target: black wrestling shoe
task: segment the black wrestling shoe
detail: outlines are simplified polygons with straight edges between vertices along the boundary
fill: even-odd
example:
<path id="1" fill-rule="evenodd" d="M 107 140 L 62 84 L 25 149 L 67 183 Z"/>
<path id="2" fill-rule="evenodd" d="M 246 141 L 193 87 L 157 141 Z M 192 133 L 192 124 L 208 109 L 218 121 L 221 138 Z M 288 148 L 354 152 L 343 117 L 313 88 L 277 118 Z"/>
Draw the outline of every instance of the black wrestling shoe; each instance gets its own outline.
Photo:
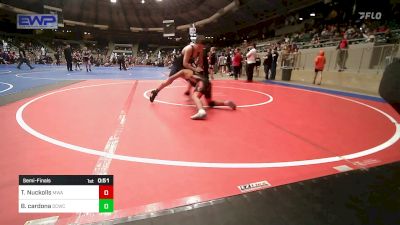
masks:
<path id="1" fill-rule="evenodd" d="M 152 90 L 149 98 L 150 102 L 153 102 L 159 91 L 156 89 L 154 90 Z"/>

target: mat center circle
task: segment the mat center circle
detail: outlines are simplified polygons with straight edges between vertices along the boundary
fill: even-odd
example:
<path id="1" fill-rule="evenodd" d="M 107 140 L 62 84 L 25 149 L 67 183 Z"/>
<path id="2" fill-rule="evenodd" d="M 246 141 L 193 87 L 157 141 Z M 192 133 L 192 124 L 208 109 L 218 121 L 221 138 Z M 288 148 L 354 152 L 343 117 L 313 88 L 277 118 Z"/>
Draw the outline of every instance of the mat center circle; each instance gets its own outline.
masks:
<path id="1" fill-rule="evenodd" d="M 271 103 L 274 99 L 273 96 L 270 95 L 266 93 L 254 90 L 242 88 L 234 87 L 212 86 L 214 87 L 212 88 L 223 89 L 232 89 L 237 90 L 246 91 L 258 94 L 266 97 L 268 98 L 264 101 L 258 103 L 237 105 L 238 108 L 242 108 L 259 106 L 264 105 Z M 154 102 L 156 102 L 164 104 L 179 106 L 188 107 L 195 107 L 195 105 L 193 104 L 188 104 L 178 103 L 161 100 L 156 99 Z M 146 99 L 149 99 L 149 93 L 153 90 L 149 90 L 145 91 L 143 95 Z M 167 89 L 180 88 L 185 88 L 188 86 L 171 86 L 166 88 L 169 88 Z"/>

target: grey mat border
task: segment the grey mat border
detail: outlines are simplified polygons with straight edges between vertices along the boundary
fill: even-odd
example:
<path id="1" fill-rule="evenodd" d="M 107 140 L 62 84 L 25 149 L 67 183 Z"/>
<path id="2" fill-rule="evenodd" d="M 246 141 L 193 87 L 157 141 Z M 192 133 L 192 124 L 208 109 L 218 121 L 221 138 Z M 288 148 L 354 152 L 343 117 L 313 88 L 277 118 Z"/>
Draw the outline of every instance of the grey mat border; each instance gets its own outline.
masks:
<path id="1" fill-rule="evenodd" d="M 35 87 L 19 92 L 6 95 L 2 96 L 0 96 L 0 106 L 4 106 L 13 103 L 27 98 L 32 97 L 45 92 L 50 91 L 64 87 L 84 81 L 85 80 L 76 80 L 72 81 L 61 81 L 54 83 Z"/>

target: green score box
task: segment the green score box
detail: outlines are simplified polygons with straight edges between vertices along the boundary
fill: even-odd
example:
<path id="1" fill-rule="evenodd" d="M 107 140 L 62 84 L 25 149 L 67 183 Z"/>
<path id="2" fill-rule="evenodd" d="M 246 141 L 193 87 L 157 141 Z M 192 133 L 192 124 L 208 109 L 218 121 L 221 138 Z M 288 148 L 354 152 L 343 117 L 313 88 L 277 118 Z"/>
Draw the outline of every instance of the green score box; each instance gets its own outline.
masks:
<path id="1" fill-rule="evenodd" d="M 102 213 L 110 213 L 114 212 L 114 203 L 113 199 L 99 199 L 99 212 Z"/>

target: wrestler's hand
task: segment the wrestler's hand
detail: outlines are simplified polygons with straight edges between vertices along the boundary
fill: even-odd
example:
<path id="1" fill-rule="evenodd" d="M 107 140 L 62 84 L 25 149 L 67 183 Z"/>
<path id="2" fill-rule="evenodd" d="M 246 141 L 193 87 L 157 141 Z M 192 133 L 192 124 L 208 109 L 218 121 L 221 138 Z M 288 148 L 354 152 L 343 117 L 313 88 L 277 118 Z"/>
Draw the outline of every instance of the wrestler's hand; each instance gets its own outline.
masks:
<path id="1" fill-rule="evenodd" d="M 196 67 L 195 72 L 199 73 L 204 71 L 203 70 L 203 69 L 199 67 Z"/>

